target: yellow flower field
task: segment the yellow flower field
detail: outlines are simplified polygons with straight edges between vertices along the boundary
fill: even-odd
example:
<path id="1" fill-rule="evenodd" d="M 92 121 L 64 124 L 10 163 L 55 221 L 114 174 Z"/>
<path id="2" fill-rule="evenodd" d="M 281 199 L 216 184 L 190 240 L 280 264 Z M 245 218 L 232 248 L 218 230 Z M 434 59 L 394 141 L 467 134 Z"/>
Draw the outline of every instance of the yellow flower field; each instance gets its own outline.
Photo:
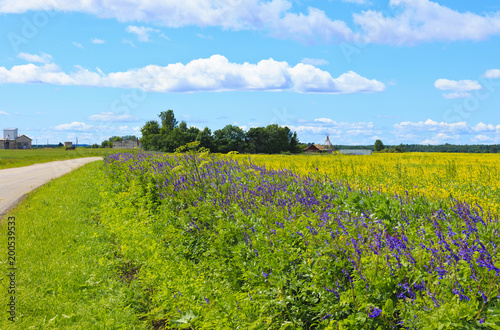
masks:
<path id="1" fill-rule="evenodd" d="M 351 156 L 335 154 L 329 155 L 298 155 L 294 156 L 280 155 L 238 155 L 232 156 L 239 160 L 250 160 L 254 163 L 264 165 L 269 168 L 278 169 L 286 168 L 302 175 L 327 175 L 331 180 L 346 182 L 354 189 L 379 191 L 399 194 L 424 195 L 430 198 L 444 198 L 451 197 L 471 204 L 478 203 L 484 210 L 499 214 L 500 208 L 500 154 L 461 154 L 439 153 L 419 153 L 385 154 L 380 153 L 367 156 Z"/>

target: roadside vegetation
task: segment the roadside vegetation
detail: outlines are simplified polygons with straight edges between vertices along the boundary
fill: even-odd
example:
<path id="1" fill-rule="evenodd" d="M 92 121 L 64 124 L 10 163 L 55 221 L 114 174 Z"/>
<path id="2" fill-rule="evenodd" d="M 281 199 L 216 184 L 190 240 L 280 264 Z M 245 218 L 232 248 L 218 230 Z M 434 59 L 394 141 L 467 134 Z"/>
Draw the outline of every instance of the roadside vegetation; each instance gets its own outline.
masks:
<path id="1" fill-rule="evenodd" d="M 7 292 L 7 271 L 3 270 L 0 303 L 4 307 L 0 316 L 0 329 L 110 329 L 129 328 L 142 329 L 148 328 L 138 317 L 131 305 L 138 301 L 133 286 L 129 286 L 129 279 L 121 276 L 121 270 L 127 267 L 121 259 L 119 250 L 104 228 L 99 225 L 99 217 L 101 170 L 102 160 L 87 165 L 47 184 L 32 193 L 8 215 L 16 218 L 16 257 L 17 275 L 16 282 L 17 318 L 15 323 L 8 320 L 7 303 L 10 296 Z M 0 231 L 1 247 L 7 247 L 7 215 L 1 220 Z M 2 269 L 7 267 L 6 248 L 2 248 Z"/>

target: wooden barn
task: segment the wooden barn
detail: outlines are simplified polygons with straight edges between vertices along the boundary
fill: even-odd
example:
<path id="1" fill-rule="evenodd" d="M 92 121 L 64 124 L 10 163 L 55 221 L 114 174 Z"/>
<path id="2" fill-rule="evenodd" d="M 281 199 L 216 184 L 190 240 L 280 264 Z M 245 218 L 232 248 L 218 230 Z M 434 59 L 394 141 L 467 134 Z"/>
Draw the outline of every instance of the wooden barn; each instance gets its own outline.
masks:
<path id="1" fill-rule="evenodd" d="M 321 145 L 317 144 L 312 144 L 304 150 L 304 152 L 309 153 L 326 153 L 330 151 L 326 149 L 326 148 Z"/>

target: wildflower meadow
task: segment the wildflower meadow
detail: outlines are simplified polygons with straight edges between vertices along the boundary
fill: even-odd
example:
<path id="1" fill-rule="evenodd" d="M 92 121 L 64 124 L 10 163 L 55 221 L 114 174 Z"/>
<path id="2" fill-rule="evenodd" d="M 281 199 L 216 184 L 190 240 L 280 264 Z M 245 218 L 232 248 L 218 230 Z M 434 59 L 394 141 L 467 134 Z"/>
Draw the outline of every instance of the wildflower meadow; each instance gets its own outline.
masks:
<path id="1" fill-rule="evenodd" d="M 429 175 L 438 193 L 427 195 L 423 189 L 423 177 L 410 185 L 391 186 L 398 174 L 387 173 L 387 186 L 375 181 L 340 180 L 334 172 L 340 168 L 325 167 L 320 158 L 311 158 L 307 168 L 289 157 L 287 166 L 268 166 L 242 156 L 219 156 L 193 153 L 173 155 L 154 153 L 108 155 L 105 161 L 99 224 L 109 231 L 118 249 L 116 257 L 122 258 L 121 276 L 135 286 L 135 297 L 130 307 L 145 321 L 157 328 L 228 329 L 500 329 L 500 263 L 499 259 L 500 229 L 493 198 L 485 192 L 487 208 L 451 193 L 439 195 L 439 189 L 449 189 L 445 182 L 438 186 Z M 463 165 L 440 159 L 435 161 L 456 170 L 456 175 L 461 175 Z M 353 166 L 343 159 L 344 171 L 351 171 Z M 366 173 L 375 171 L 375 165 L 367 165 Z M 399 165 L 402 171 L 407 171 L 411 165 Z M 418 178 L 419 169 L 414 169 L 413 177 Z M 390 167 L 394 160 L 390 160 L 383 166 Z M 475 176 L 476 168 L 467 174 Z"/>

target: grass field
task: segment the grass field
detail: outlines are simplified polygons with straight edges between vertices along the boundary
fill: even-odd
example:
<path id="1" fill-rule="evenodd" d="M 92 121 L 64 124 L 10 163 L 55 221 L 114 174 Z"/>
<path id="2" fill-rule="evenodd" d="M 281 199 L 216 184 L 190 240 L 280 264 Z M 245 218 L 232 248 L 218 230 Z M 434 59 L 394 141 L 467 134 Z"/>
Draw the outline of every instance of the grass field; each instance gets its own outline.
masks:
<path id="1" fill-rule="evenodd" d="M 499 159 L 496 155 L 382 154 L 369 157 L 325 156 L 249 156 L 245 156 L 167 155 L 153 154 L 111 154 L 105 162 L 92 163 L 41 188 L 10 213 L 16 220 L 16 273 L 17 320 L 14 328 L 6 312 L 0 319 L 0 329 L 129 329 L 427 329 L 500 329 L 500 224 L 496 215 L 487 212 L 498 208 L 498 197 L 488 191 L 488 185 L 498 190 Z M 2 221 L 0 245 L 7 246 L 8 225 Z M 1 292 L 0 303 L 6 306 L 10 296 Z M 7 249 L 3 249 L 3 267 L 7 268 Z M 7 277 L 2 277 L 3 290 L 7 291 Z M 481 210 L 474 202 L 487 206 Z"/>
<path id="2" fill-rule="evenodd" d="M 59 148 L 52 148 L 50 149 L 40 149 L 18 150 L 0 150 L 0 169 L 27 166 L 37 163 L 42 163 L 46 162 L 84 157 L 101 156 L 105 156 L 111 153 L 121 152 L 124 150 L 112 149 L 101 149 L 79 148 L 72 150 L 66 150 Z"/>

